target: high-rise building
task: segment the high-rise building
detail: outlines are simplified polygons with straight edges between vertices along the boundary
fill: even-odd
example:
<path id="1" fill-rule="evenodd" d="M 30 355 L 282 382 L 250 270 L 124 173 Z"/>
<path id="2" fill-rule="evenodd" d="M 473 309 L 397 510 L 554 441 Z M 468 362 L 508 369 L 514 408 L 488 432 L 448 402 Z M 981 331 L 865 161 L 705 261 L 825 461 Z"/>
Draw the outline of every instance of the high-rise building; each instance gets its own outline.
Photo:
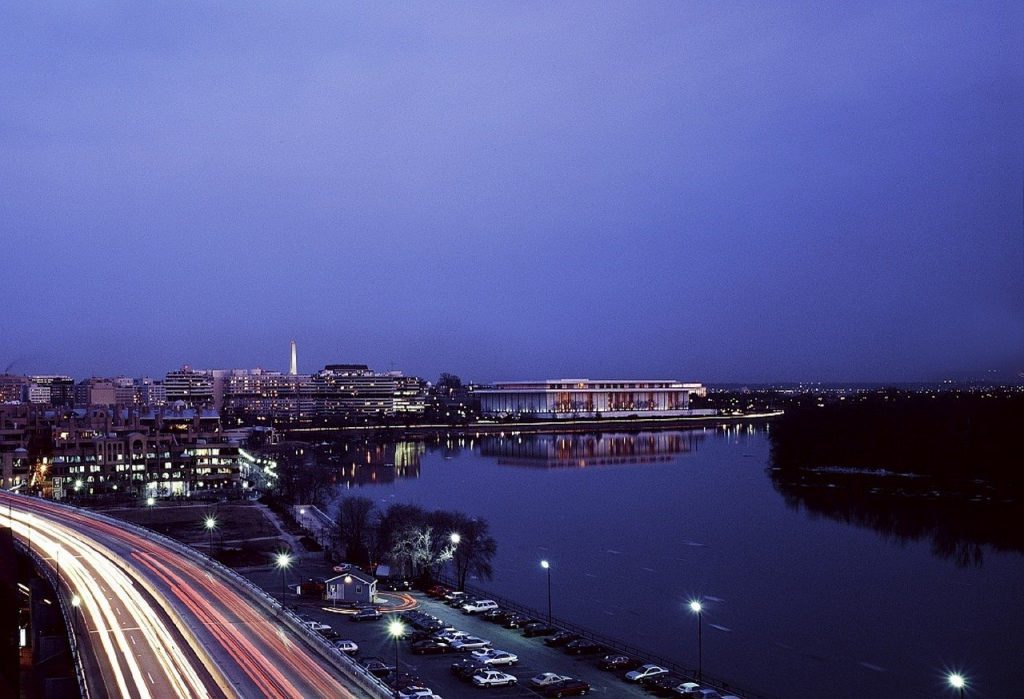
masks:
<path id="1" fill-rule="evenodd" d="M 314 412 L 317 416 L 340 417 L 362 414 L 386 416 L 398 414 L 423 414 L 426 402 L 426 383 L 415 377 L 408 377 L 399 372 L 375 373 L 367 365 L 347 364 L 328 365 L 310 378 L 310 390 Z"/>
<path id="2" fill-rule="evenodd" d="M 167 403 L 183 402 L 188 407 L 203 407 L 214 406 L 214 377 L 211 371 L 194 370 L 188 365 L 184 365 L 180 370 L 169 372 L 165 375 L 164 385 Z"/>

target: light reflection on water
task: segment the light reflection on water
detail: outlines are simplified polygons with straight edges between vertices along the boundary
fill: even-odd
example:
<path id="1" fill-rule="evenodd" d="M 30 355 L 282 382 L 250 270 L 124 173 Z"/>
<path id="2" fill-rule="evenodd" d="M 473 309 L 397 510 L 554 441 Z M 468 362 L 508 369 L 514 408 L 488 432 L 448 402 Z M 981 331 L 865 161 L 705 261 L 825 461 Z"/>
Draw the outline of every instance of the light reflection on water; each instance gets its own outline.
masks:
<path id="1" fill-rule="evenodd" d="M 705 600 L 704 669 L 742 686 L 779 696 L 938 695 L 943 666 L 970 668 L 978 696 L 997 696 L 1023 679 L 1018 650 L 1024 645 L 1024 608 L 1018 594 L 1024 587 L 1024 557 L 1016 553 L 987 551 L 984 566 L 961 568 L 933 554 L 927 539 L 881 537 L 859 520 L 853 526 L 823 510 L 797 509 L 777 492 L 767 474 L 769 445 L 765 432 L 749 424 L 726 428 L 642 433 L 477 436 L 391 444 L 370 453 L 364 464 L 346 464 L 347 482 L 382 506 L 407 501 L 429 508 L 455 509 L 488 519 L 499 545 L 494 578 L 483 586 L 539 609 L 546 605 L 546 589 L 537 561 L 551 559 L 555 613 L 693 666 L 696 654 L 693 620 L 684 607 L 693 596 Z"/>

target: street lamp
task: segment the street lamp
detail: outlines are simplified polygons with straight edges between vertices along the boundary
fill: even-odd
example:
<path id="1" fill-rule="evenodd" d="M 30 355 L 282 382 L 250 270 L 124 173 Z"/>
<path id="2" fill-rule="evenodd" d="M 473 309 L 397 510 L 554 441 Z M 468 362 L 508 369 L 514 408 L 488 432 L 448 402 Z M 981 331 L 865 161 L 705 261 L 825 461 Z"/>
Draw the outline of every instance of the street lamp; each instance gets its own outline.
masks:
<path id="1" fill-rule="evenodd" d="M 689 603 L 690 610 L 697 615 L 698 621 L 698 678 L 702 678 L 702 606 L 701 602 L 697 600 L 694 600 Z"/>
<path id="2" fill-rule="evenodd" d="M 155 498 L 151 496 L 146 498 L 146 504 L 148 512 L 147 520 L 152 527 L 153 522 L 152 509 L 155 504 Z"/>
<path id="3" fill-rule="evenodd" d="M 459 584 L 459 571 L 457 563 L 454 556 L 455 550 L 461 541 L 461 536 L 456 532 L 452 532 L 449 537 L 450 542 L 452 546 L 452 563 L 454 578 L 454 580 L 456 587 L 461 587 Z"/>
<path id="4" fill-rule="evenodd" d="M 966 680 L 962 674 L 953 672 L 949 674 L 947 678 L 949 685 L 953 688 L 958 690 L 961 699 L 964 697 L 966 686 Z"/>
<path id="5" fill-rule="evenodd" d="M 551 585 L 551 580 L 550 563 L 546 560 L 542 560 L 540 564 L 543 569 L 547 571 L 547 582 L 548 604 L 548 625 L 551 626 L 552 622 Z"/>
<path id="6" fill-rule="evenodd" d="M 207 516 L 204 521 L 204 525 L 208 532 L 209 538 L 209 549 L 211 558 L 213 549 L 212 542 L 213 531 L 217 526 L 217 519 L 213 516 Z"/>
<path id="7" fill-rule="evenodd" d="M 394 695 L 397 699 L 399 695 L 398 677 L 399 671 L 399 645 L 400 639 L 406 634 L 406 628 L 404 624 L 397 619 L 392 619 L 389 623 L 387 629 L 389 635 L 395 639 L 395 662 Z"/>
<path id="8" fill-rule="evenodd" d="M 276 555 L 275 563 L 277 568 L 281 570 L 282 580 L 281 606 L 284 607 L 286 590 L 286 572 L 292 562 L 292 556 L 286 552 L 281 552 Z"/>

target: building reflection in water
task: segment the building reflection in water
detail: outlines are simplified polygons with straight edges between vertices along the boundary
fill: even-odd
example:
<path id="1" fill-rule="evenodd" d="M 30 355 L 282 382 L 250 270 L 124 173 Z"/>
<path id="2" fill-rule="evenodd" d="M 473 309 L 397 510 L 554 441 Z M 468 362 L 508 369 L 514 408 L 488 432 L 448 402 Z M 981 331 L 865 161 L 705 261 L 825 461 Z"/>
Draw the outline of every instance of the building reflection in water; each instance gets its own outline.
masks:
<path id="1" fill-rule="evenodd" d="M 343 442 L 319 445 L 318 459 L 337 468 L 336 482 L 350 487 L 356 485 L 390 484 L 401 478 L 418 478 L 420 474 L 421 459 L 426 447 L 422 441 L 405 441 L 385 442 Z"/>
<path id="2" fill-rule="evenodd" d="M 533 434 L 485 435 L 480 438 L 481 455 L 495 458 L 500 465 L 539 467 L 580 467 L 608 465 L 654 463 L 670 461 L 679 455 L 694 451 L 704 436 L 703 430 L 626 433 Z"/>

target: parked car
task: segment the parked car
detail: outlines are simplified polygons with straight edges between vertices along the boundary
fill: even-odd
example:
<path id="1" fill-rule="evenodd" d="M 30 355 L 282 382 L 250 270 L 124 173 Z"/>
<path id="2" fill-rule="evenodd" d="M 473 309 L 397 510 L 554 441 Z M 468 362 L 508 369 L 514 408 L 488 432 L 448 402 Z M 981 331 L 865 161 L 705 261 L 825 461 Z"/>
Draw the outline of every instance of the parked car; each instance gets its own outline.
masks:
<path id="1" fill-rule="evenodd" d="M 303 621 L 304 626 L 312 630 L 317 631 L 326 631 L 331 629 L 330 625 L 314 620 Z"/>
<path id="2" fill-rule="evenodd" d="M 474 636 L 465 636 L 467 637 L 460 638 L 450 643 L 455 650 L 464 651 L 485 648 L 491 645 L 490 641 Z"/>
<path id="3" fill-rule="evenodd" d="M 378 609 L 370 607 L 365 607 L 359 609 L 349 617 L 351 621 L 356 622 L 368 620 L 376 620 L 381 618 L 382 614 Z"/>
<path id="4" fill-rule="evenodd" d="M 429 654 L 444 654 L 453 651 L 452 645 L 444 641 L 436 639 L 426 639 L 414 642 L 411 646 L 411 652 L 418 655 Z"/>
<path id="5" fill-rule="evenodd" d="M 570 678 L 557 683 L 545 687 L 540 691 L 544 696 L 553 697 L 578 696 L 585 695 L 590 692 L 591 687 L 586 681 Z"/>
<path id="6" fill-rule="evenodd" d="M 394 668 L 378 658 L 372 657 L 361 660 L 360 663 L 368 672 L 378 677 L 385 677 L 391 673 Z"/>
<path id="7" fill-rule="evenodd" d="M 624 655 L 614 654 L 610 654 L 604 656 L 598 663 L 598 667 L 603 670 L 631 671 L 637 668 L 644 663 L 640 660 Z"/>
<path id="8" fill-rule="evenodd" d="M 580 639 L 581 635 L 571 632 L 563 631 L 544 640 L 545 645 L 556 647 L 564 646 L 573 641 Z"/>
<path id="9" fill-rule="evenodd" d="M 588 639 L 578 639 L 567 644 L 564 649 L 567 654 L 574 655 L 592 654 L 606 651 L 607 649 L 602 645 Z"/>
<path id="10" fill-rule="evenodd" d="M 469 682 L 477 672 L 488 669 L 487 666 L 471 657 L 468 657 L 451 664 L 450 671 L 460 679 Z"/>
<path id="11" fill-rule="evenodd" d="M 441 699 L 438 695 L 434 694 L 433 691 L 426 687 L 418 685 L 412 685 L 404 688 L 399 691 L 397 696 L 401 699 Z"/>
<path id="12" fill-rule="evenodd" d="M 481 618 L 494 623 L 502 623 L 512 613 L 505 610 L 498 608 L 481 613 Z"/>
<path id="13" fill-rule="evenodd" d="M 506 619 L 502 624 L 504 627 L 512 629 L 515 628 L 521 628 L 527 624 L 535 622 L 537 620 L 522 614 L 513 614 Z"/>
<path id="14" fill-rule="evenodd" d="M 669 672 L 642 679 L 640 683 L 647 691 L 658 696 L 669 697 L 673 695 L 674 691 L 674 687 L 684 681 L 684 677 L 676 673 Z"/>
<path id="15" fill-rule="evenodd" d="M 431 597 L 439 599 L 444 597 L 444 596 L 453 589 L 447 586 L 438 584 L 431 587 L 426 590 L 426 594 Z"/>
<path id="16" fill-rule="evenodd" d="M 473 651 L 472 656 L 484 664 L 493 666 L 502 665 L 511 665 L 518 662 L 519 658 L 516 654 L 501 650 L 485 648 L 479 650 Z"/>
<path id="17" fill-rule="evenodd" d="M 492 600 L 475 600 L 475 601 L 464 603 L 462 607 L 463 612 L 467 614 L 474 614 L 498 609 L 498 606 L 496 602 Z"/>
<path id="18" fill-rule="evenodd" d="M 443 599 L 447 604 L 456 606 L 461 605 L 465 600 L 468 595 L 464 592 L 456 590 L 451 590 L 443 595 Z"/>
<path id="19" fill-rule="evenodd" d="M 495 670 L 489 669 L 482 670 L 472 676 L 472 684 L 480 687 L 501 686 L 514 686 L 518 681 L 516 677 L 510 674 Z"/>
<path id="20" fill-rule="evenodd" d="M 444 630 L 437 632 L 432 636 L 435 638 L 450 643 L 463 638 L 470 636 L 468 632 L 456 630 L 452 629 L 453 630 Z"/>
<path id="21" fill-rule="evenodd" d="M 690 697 L 691 699 L 696 696 L 700 688 L 698 683 L 690 681 L 684 681 L 677 684 L 672 687 L 672 695 L 675 696 Z"/>
<path id="22" fill-rule="evenodd" d="M 625 674 L 625 680 L 633 682 L 639 682 L 644 679 L 669 672 L 666 668 L 652 664 L 646 664 Z"/>
<path id="23" fill-rule="evenodd" d="M 527 637 L 533 637 L 553 635 L 557 632 L 557 629 L 544 622 L 537 621 L 537 622 L 528 623 L 522 627 L 523 635 Z"/>
<path id="24" fill-rule="evenodd" d="M 530 685 L 537 688 L 545 687 L 571 678 L 567 676 L 560 675 L 552 672 L 545 672 L 534 677 L 529 680 Z"/>
<path id="25" fill-rule="evenodd" d="M 338 650 L 348 654 L 354 654 L 358 652 L 359 648 L 355 641 L 346 639 L 334 641 L 333 645 Z"/>
<path id="26" fill-rule="evenodd" d="M 319 631 L 319 634 L 327 640 L 331 642 L 342 639 L 341 634 L 331 629 Z"/>

